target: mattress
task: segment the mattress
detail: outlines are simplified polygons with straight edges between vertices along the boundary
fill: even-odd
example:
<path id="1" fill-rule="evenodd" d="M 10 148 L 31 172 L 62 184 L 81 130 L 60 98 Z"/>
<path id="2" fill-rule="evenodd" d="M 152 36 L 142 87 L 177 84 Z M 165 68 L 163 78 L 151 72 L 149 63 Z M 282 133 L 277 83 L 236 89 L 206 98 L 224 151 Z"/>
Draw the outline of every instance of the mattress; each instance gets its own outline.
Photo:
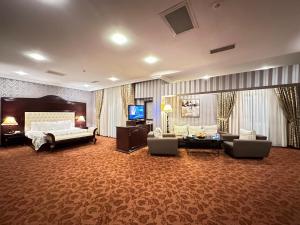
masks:
<path id="1" fill-rule="evenodd" d="M 35 150 L 39 150 L 40 147 L 47 142 L 46 139 L 46 133 L 50 133 L 54 135 L 56 141 L 60 141 L 70 139 L 84 137 L 93 136 L 93 130 L 92 128 L 88 129 L 83 129 L 75 127 L 71 128 L 62 130 L 54 130 L 34 131 L 27 131 L 25 132 L 25 136 L 31 139 Z"/>

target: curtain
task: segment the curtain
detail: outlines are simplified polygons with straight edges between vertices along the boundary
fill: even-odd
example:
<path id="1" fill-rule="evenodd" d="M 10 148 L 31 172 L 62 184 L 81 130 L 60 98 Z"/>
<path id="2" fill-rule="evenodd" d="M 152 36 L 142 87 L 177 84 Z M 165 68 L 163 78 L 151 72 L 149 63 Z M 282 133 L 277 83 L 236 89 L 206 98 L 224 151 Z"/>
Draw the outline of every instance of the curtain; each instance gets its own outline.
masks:
<path id="1" fill-rule="evenodd" d="M 134 104 L 134 85 L 132 84 L 129 84 L 121 86 L 121 93 L 122 101 L 123 111 L 126 118 L 128 118 L 128 105 Z"/>
<path id="2" fill-rule="evenodd" d="M 260 90 L 255 90 L 241 91 L 237 92 L 236 101 L 232 114 L 229 121 L 230 129 L 230 133 L 239 134 L 239 129 L 244 129 L 255 130 L 257 134 L 264 135 L 271 141 L 273 146 L 278 146 L 287 147 L 286 126 L 287 122 L 283 111 L 280 106 L 279 102 L 275 94 L 274 89 L 262 89 Z"/>
<path id="3" fill-rule="evenodd" d="M 300 96 L 299 98 L 300 92 L 300 85 L 297 86 L 283 87 L 276 88 L 275 91 L 280 102 L 282 108 L 285 114 L 288 121 L 288 146 L 290 146 L 296 148 L 300 148 Z"/>
<path id="4" fill-rule="evenodd" d="M 101 90 L 97 90 L 95 93 L 95 98 L 96 114 L 96 124 L 98 131 L 97 129 L 97 134 L 100 135 L 100 118 L 103 102 L 104 91 L 103 89 Z"/>
<path id="5" fill-rule="evenodd" d="M 236 96 L 236 92 L 221 92 L 223 93 L 218 93 L 217 102 L 217 120 L 218 126 L 220 131 L 227 132 L 229 132 L 229 118 L 232 112 L 235 102 Z"/>
<path id="6" fill-rule="evenodd" d="M 122 102 L 121 91 L 121 87 L 113 87 L 115 88 L 110 88 L 104 89 L 104 94 L 103 101 L 102 112 L 100 116 L 100 135 L 111 137 L 116 137 L 116 126 L 124 126 L 126 123 L 126 118 L 123 112 L 122 111 Z"/>

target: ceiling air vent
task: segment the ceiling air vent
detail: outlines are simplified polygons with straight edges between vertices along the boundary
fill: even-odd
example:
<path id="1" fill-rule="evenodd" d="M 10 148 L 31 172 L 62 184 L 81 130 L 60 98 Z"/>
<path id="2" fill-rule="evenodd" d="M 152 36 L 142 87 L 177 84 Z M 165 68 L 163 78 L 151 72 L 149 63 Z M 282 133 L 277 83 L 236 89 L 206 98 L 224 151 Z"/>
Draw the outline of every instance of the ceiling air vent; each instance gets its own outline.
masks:
<path id="1" fill-rule="evenodd" d="M 231 44 L 233 45 L 230 45 L 222 47 L 216 49 L 210 50 L 210 54 L 213 54 L 218 53 L 224 51 L 230 50 L 235 48 L 235 44 Z"/>
<path id="2" fill-rule="evenodd" d="M 66 74 L 59 72 L 51 70 L 47 70 L 49 71 L 46 71 L 46 73 L 58 76 L 65 76 Z"/>
<path id="3" fill-rule="evenodd" d="M 92 81 L 89 83 L 99 83 L 101 81 Z"/>
<path id="4" fill-rule="evenodd" d="M 187 31 L 195 28 L 198 27 L 198 26 L 189 6 L 188 1 L 184 1 L 160 13 L 161 16 L 166 23 L 174 34 L 175 35 L 177 35 Z"/>

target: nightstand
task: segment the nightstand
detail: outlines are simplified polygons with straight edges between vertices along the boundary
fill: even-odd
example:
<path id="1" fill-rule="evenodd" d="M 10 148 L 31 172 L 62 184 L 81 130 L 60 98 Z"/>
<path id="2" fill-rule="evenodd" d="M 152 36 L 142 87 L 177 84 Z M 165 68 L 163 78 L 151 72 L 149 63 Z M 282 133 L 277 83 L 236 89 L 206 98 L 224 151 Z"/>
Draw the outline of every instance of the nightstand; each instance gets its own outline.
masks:
<path id="1" fill-rule="evenodd" d="M 25 137 L 24 133 L 20 132 L 22 133 L 10 133 L 2 134 L 2 144 L 3 146 L 14 145 L 23 145 L 25 142 Z"/>

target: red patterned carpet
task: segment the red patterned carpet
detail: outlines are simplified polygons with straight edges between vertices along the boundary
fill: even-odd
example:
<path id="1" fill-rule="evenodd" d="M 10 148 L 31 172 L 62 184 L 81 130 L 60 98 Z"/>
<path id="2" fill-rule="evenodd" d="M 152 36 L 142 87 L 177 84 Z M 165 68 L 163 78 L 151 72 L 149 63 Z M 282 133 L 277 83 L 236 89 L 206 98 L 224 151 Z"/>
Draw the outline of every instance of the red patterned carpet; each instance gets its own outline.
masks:
<path id="1" fill-rule="evenodd" d="M 178 157 L 154 157 L 149 155 L 146 148 L 129 155 L 115 151 L 115 139 L 100 137 L 96 145 L 84 145 L 79 147 L 57 151 L 53 153 L 44 152 L 36 153 L 28 147 L 0 148 L 0 225 L 12 224 L 21 225 L 78 225 L 83 224 L 88 225 L 133 225 L 137 224 L 150 225 L 188 225 L 192 224 L 215 225 L 268 225 L 300 225 L 300 151 L 294 150 L 274 148 L 268 158 L 264 160 L 236 160 L 222 154 L 218 157 L 212 154 L 196 153 L 189 156 L 183 148 Z"/>

